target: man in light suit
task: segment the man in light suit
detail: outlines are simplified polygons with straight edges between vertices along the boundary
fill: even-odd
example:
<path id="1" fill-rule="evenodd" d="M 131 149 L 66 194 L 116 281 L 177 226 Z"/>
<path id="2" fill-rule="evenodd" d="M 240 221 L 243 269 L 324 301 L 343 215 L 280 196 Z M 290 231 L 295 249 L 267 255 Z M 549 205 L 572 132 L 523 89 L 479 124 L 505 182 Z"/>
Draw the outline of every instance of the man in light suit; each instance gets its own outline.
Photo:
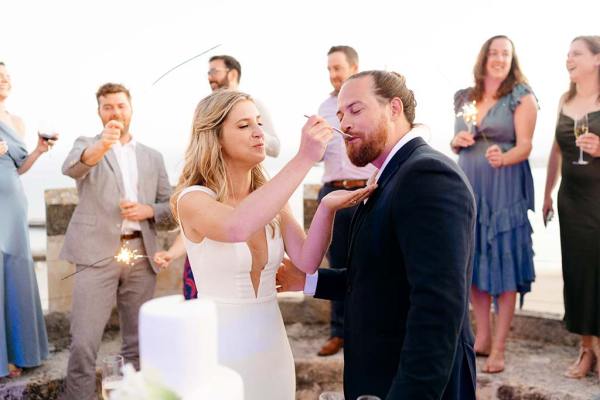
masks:
<path id="1" fill-rule="evenodd" d="M 153 296 L 158 268 L 151 259 L 139 259 L 131 266 L 118 263 L 112 258 L 123 244 L 141 254 L 154 254 L 157 248 L 155 223 L 170 218 L 169 200 L 171 189 L 163 160 L 160 153 L 136 141 L 129 132 L 132 110 L 129 91 L 120 84 L 107 83 L 99 88 L 96 94 L 99 116 L 105 129 L 95 137 L 78 137 L 63 165 L 63 173 L 75 179 L 78 191 L 79 202 L 70 221 L 60 257 L 76 264 L 71 321 L 71 342 L 65 395 L 65 399 L 74 400 L 96 399 L 96 359 L 103 332 L 112 310 L 116 298 L 119 313 L 122 338 L 121 353 L 126 362 L 139 366 L 138 337 L 138 314 L 140 306 Z"/>
<path id="2" fill-rule="evenodd" d="M 475 201 L 467 179 L 456 163 L 432 148 L 420 137 L 414 121 L 416 102 L 402 75 L 384 71 L 365 71 L 352 76 L 343 85 L 338 97 L 337 114 L 342 130 L 353 137 L 346 142 L 346 150 L 353 165 L 362 166 L 371 163 L 379 168 L 378 187 L 364 203 L 360 203 L 351 223 L 348 255 L 344 269 L 320 269 L 317 274 L 306 277 L 290 265 L 278 270 L 278 282 L 283 290 L 302 290 L 319 298 L 345 300 L 344 390 L 346 399 L 354 399 L 363 394 L 371 394 L 387 400 L 475 400 L 475 357 L 468 310 L 474 242 Z"/>

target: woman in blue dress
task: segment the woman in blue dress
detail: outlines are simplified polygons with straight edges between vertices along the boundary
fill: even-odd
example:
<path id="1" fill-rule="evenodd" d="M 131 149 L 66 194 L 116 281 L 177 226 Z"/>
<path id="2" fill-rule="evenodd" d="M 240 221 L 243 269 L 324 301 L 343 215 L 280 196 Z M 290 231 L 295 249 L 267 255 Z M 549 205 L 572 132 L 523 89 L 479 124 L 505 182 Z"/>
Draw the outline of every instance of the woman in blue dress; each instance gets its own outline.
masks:
<path id="1" fill-rule="evenodd" d="M 514 313 L 517 291 L 521 296 L 521 305 L 524 293 L 529 292 L 534 278 L 533 254 L 531 234 L 532 229 L 526 212 L 534 209 L 533 181 L 528 159 L 532 146 L 532 138 L 537 118 L 537 102 L 520 69 L 512 41 L 505 36 L 494 36 L 486 41 L 480 51 L 474 70 L 475 87 L 459 90 L 455 95 L 455 112 L 468 111 L 464 106 L 476 105 L 475 123 L 470 130 L 465 122 L 469 115 L 457 116 L 455 123 L 455 135 L 451 143 L 452 150 L 459 155 L 459 164 L 469 179 L 475 194 L 478 212 L 471 297 L 476 323 L 475 349 L 478 355 L 488 356 L 482 372 L 496 373 L 504 370 L 505 343 Z M 497 307 L 495 331 L 492 336 L 490 312 L 492 300 Z"/>
<path id="2" fill-rule="evenodd" d="M 47 151 L 54 141 L 39 138 L 37 148 L 29 155 L 23 142 L 24 128 L 22 120 L 6 111 L 5 101 L 11 91 L 11 82 L 4 63 L 0 63 L 0 244 L 0 376 L 19 376 L 21 368 L 39 366 L 48 355 L 47 337 L 29 241 L 27 210 L 27 201 L 18 175 L 25 173 L 42 154 Z"/>

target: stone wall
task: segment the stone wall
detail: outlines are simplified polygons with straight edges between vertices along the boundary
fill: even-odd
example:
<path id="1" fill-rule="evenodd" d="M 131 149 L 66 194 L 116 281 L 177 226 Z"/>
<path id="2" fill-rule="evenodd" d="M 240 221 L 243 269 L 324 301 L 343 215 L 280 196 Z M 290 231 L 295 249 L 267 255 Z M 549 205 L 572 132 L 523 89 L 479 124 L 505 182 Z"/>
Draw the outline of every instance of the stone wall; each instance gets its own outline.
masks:
<path id="1" fill-rule="evenodd" d="M 317 203 L 318 193 L 321 187 L 321 184 L 305 184 L 303 187 L 303 219 L 304 227 L 305 231 L 308 231 L 311 222 L 314 216 L 317 207 Z"/>
<path id="2" fill-rule="evenodd" d="M 45 191 L 46 215 L 47 247 L 46 259 L 48 275 L 48 311 L 67 312 L 71 310 L 72 291 L 74 281 L 73 277 L 62 279 L 75 271 L 75 265 L 59 259 L 59 254 L 63 244 L 66 230 L 78 200 L 76 188 L 67 189 L 51 189 Z M 182 285 L 183 258 L 173 262 L 169 269 L 159 272 L 155 295 L 160 296 L 171 294 L 181 293 Z M 174 231 L 175 225 L 157 225 L 159 241 L 159 246 L 165 249 L 172 243 L 178 233 Z"/>

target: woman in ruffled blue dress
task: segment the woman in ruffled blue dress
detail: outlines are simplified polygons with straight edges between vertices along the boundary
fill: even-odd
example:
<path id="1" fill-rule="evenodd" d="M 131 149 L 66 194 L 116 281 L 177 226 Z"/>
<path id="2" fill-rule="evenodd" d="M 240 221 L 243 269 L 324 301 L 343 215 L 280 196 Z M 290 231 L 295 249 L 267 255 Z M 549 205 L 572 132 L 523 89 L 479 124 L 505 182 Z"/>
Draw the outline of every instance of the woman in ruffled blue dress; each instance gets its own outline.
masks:
<path id="1" fill-rule="evenodd" d="M 47 151 L 54 141 L 39 138 L 37 148 L 29 155 L 23 142 L 24 126 L 20 118 L 7 112 L 4 104 L 11 88 L 10 78 L 4 64 L 0 63 L 0 223 L 0 376 L 19 376 L 21 368 L 39 366 L 48 355 L 47 336 L 34 269 L 29 239 L 27 212 L 27 202 L 19 176 L 28 170 L 42 153 Z"/>
<path id="2" fill-rule="evenodd" d="M 452 150 L 459 155 L 459 164 L 469 179 L 475 194 L 478 212 L 471 297 L 476 323 L 475 349 L 478 355 L 488 356 L 482 372 L 496 373 L 504 370 L 505 341 L 508 335 L 515 308 L 517 291 L 521 296 L 521 306 L 524 293 L 529 292 L 535 277 L 533 261 L 532 232 L 527 213 L 534 208 L 534 194 L 533 181 L 528 159 L 532 146 L 532 139 L 537 117 L 537 103 L 532 91 L 520 69 L 512 41 L 505 36 L 496 36 L 487 40 L 481 48 L 474 70 L 475 87 L 457 91 L 455 95 L 455 135 L 451 143 Z M 468 116 L 459 115 L 474 103 L 477 109 L 476 124 L 469 129 L 465 121 Z M 497 313 L 495 331 L 492 336 L 490 312 L 492 300 L 496 304 Z"/>

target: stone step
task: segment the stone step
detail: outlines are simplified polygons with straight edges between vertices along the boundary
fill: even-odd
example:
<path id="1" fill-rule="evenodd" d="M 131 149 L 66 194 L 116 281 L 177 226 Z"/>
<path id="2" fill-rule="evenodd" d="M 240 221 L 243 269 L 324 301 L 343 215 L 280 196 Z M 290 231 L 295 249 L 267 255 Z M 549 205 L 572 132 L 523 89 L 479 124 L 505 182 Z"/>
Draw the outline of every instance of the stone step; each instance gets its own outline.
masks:
<path id="1" fill-rule="evenodd" d="M 577 337 L 566 332 L 558 315 L 519 312 L 515 317 L 507 350 L 507 369 L 501 374 L 485 374 L 478 372 L 478 400 L 504 399 L 569 400 L 600 399 L 600 384 L 597 378 L 592 376 L 581 380 L 570 380 L 561 375 L 577 356 Z M 328 336 L 329 303 L 297 294 L 280 295 L 280 306 L 285 322 L 296 365 L 297 385 L 297 400 L 316 400 L 320 392 L 330 390 L 342 390 L 343 355 L 339 354 L 331 357 L 319 357 L 315 354 Z M 0 399 L 56 399 L 63 387 L 68 357 L 69 325 L 67 316 L 63 313 L 52 313 L 45 316 L 51 345 L 51 356 L 41 367 L 24 371 L 21 377 L 13 379 L 0 379 Z M 117 317 L 115 313 L 107 326 L 99 356 L 118 352 L 120 347 Z M 485 360 L 477 359 L 479 372 Z"/>
<path id="2" fill-rule="evenodd" d="M 571 346 L 547 344 L 529 340 L 512 339 L 508 342 L 506 371 L 499 374 L 485 374 L 478 372 L 478 399 L 483 400 L 507 399 L 568 400 L 600 399 L 600 384 L 597 377 L 591 376 L 581 380 L 566 379 L 562 374 L 565 369 L 577 357 L 577 350 Z M 322 391 L 331 390 L 341 390 L 342 384 L 343 358 L 342 354 L 329 357 L 317 357 L 316 353 L 328 335 L 328 324 L 311 324 L 293 323 L 286 326 L 296 364 L 297 386 L 297 400 L 316 400 Z M 0 398 L 7 400 L 25 399 L 30 400 L 57 399 L 64 383 L 68 354 L 68 349 L 53 349 L 51 356 L 41 367 L 24 371 L 20 378 L 0 380 Z M 118 332 L 108 331 L 100 348 L 99 360 L 104 354 L 117 353 L 121 345 Z M 479 372 L 485 359 L 477 359 Z"/>

